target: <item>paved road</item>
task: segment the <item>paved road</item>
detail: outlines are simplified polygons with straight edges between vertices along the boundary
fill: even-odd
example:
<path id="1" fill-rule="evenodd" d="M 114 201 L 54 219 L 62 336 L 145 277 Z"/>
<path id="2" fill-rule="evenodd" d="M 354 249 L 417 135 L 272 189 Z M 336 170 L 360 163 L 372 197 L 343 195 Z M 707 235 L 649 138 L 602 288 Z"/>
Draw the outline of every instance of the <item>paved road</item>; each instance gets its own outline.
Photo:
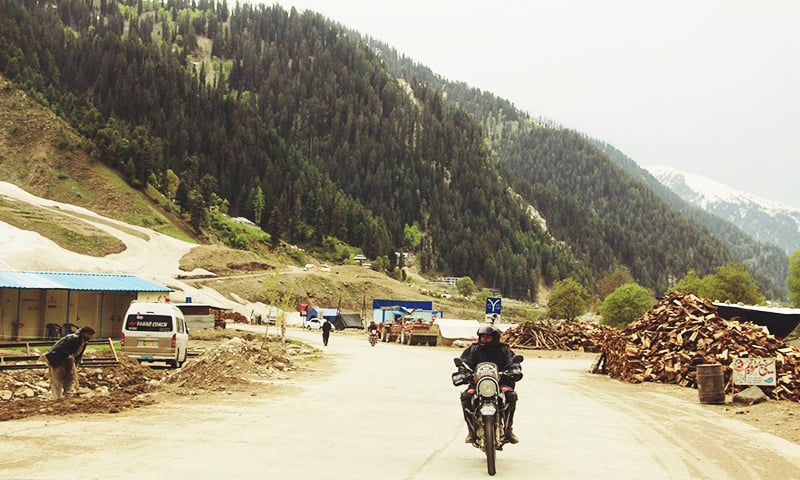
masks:
<path id="1" fill-rule="evenodd" d="M 326 349 L 318 332 L 289 331 L 325 351 L 318 378 L 265 384 L 263 393 L 197 396 L 113 415 L 34 418 L 0 423 L 0 479 L 78 478 L 117 479 L 171 478 L 178 479 L 426 479 L 479 478 L 487 476 L 483 454 L 462 441 L 466 431 L 458 408 L 458 390 L 449 383 L 453 358 L 459 350 L 386 344 L 370 347 L 365 337 L 335 333 Z M 520 397 L 515 429 L 522 441 L 498 453 L 496 479 L 712 479 L 797 478 L 800 471 L 800 447 L 717 414 L 708 406 L 687 402 L 586 373 L 587 359 L 545 359 L 530 354 L 523 365 L 527 377 L 517 385 Z"/>

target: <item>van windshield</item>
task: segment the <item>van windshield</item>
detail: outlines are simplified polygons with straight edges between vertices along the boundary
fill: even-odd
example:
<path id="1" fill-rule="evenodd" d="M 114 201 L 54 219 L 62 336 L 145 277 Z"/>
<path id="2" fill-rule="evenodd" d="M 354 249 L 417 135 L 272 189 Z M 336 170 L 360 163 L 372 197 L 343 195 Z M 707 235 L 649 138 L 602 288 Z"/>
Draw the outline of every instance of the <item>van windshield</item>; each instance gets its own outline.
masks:
<path id="1" fill-rule="evenodd" d="M 168 315 L 146 314 L 130 314 L 126 320 L 126 330 L 131 331 L 169 332 L 172 330 L 172 317 Z"/>

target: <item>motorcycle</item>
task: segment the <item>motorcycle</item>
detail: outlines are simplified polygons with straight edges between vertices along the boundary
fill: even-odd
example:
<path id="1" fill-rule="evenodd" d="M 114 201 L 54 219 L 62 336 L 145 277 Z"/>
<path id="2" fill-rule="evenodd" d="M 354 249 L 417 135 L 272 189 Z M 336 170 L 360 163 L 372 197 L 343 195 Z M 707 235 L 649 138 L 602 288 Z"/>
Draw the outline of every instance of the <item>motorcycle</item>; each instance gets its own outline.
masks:
<path id="1" fill-rule="evenodd" d="M 370 330 L 368 340 L 369 338 L 369 341 L 370 345 L 374 347 L 378 340 L 378 331 L 376 330 Z"/>
<path id="2" fill-rule="evenodd" d="M 515 355 L 513 366 L 504 371 L 499 371 L 496 364 L 489 362 L 482 362 L 477 365 L 474 371 L 460 358 L 453 359 L 458 371 L 452 374 L 452 381 L 455 386 L 470 384 L 475 386 L 467 391 L 472 394 L 470 406 L 466 411 L 474 428 L 475 439 L 474 446 L 485 452 L 487 463 L 487 468 L 489 475 L 494 475 L 496 471 L 495 463 L 497 451 L 501 451 L 506 441 L 505 435 L 508 416 L 508 406 L 506 400 L 506 393 L 508 389 L 503 387 L 500 382 L 501 375 L 517 380 L 522 379 L 522 372 L 519 365 L 523 360 L 522 355 Z"/>

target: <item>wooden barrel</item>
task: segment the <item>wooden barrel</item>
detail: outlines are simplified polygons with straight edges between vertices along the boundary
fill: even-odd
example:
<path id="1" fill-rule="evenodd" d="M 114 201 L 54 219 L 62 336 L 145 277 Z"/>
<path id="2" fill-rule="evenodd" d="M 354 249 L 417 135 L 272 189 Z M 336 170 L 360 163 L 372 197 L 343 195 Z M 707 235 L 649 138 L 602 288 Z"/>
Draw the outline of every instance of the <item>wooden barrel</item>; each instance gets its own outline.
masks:
<path id="1" fill-rule="evenodd" d="M 700 403 L 709 404 L 725 404 L 724 375 L 723 365 L 719 364 L 701 364 L 696 366 L 698 394 Z"/>

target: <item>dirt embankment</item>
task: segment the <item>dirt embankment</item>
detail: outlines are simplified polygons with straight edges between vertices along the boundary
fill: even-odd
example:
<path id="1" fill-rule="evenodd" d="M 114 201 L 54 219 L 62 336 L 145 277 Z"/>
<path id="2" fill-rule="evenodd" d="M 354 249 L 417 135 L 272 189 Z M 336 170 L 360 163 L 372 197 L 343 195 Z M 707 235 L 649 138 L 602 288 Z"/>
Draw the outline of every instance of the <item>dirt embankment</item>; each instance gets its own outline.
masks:
<path id="1" fill-rule="evenodd" d="M 273 257 L 217 246 L 198 246 L 180 259 L 180 270 L 187 272 L 200 269 L 214 273 L 215 278 L 182 279 L 187 283 L 211 288 L 229 298 L 239 297 L 251 302 L 261 302 L 267 304 L 279 303 L 294 308 L 301 303 L 327 308 L 337 308 L 345 312 L 364 313 L 371 309 L 372 299 L 381 298 L 432 301 L 437 309 L 445 310 L 449 318 L 475 318 L 482 314 L 482 305 L 473 300 L 433 297 L 422 292 L 431 291 L 432 285 L 417 278 L 404 282 L 394 280 L 381 273 L 355 265 L 335 265 L 331 266 L 312 260 L 314 268 L 307 269 L 287 263 L 286 258 L 277 255 Z"/>

